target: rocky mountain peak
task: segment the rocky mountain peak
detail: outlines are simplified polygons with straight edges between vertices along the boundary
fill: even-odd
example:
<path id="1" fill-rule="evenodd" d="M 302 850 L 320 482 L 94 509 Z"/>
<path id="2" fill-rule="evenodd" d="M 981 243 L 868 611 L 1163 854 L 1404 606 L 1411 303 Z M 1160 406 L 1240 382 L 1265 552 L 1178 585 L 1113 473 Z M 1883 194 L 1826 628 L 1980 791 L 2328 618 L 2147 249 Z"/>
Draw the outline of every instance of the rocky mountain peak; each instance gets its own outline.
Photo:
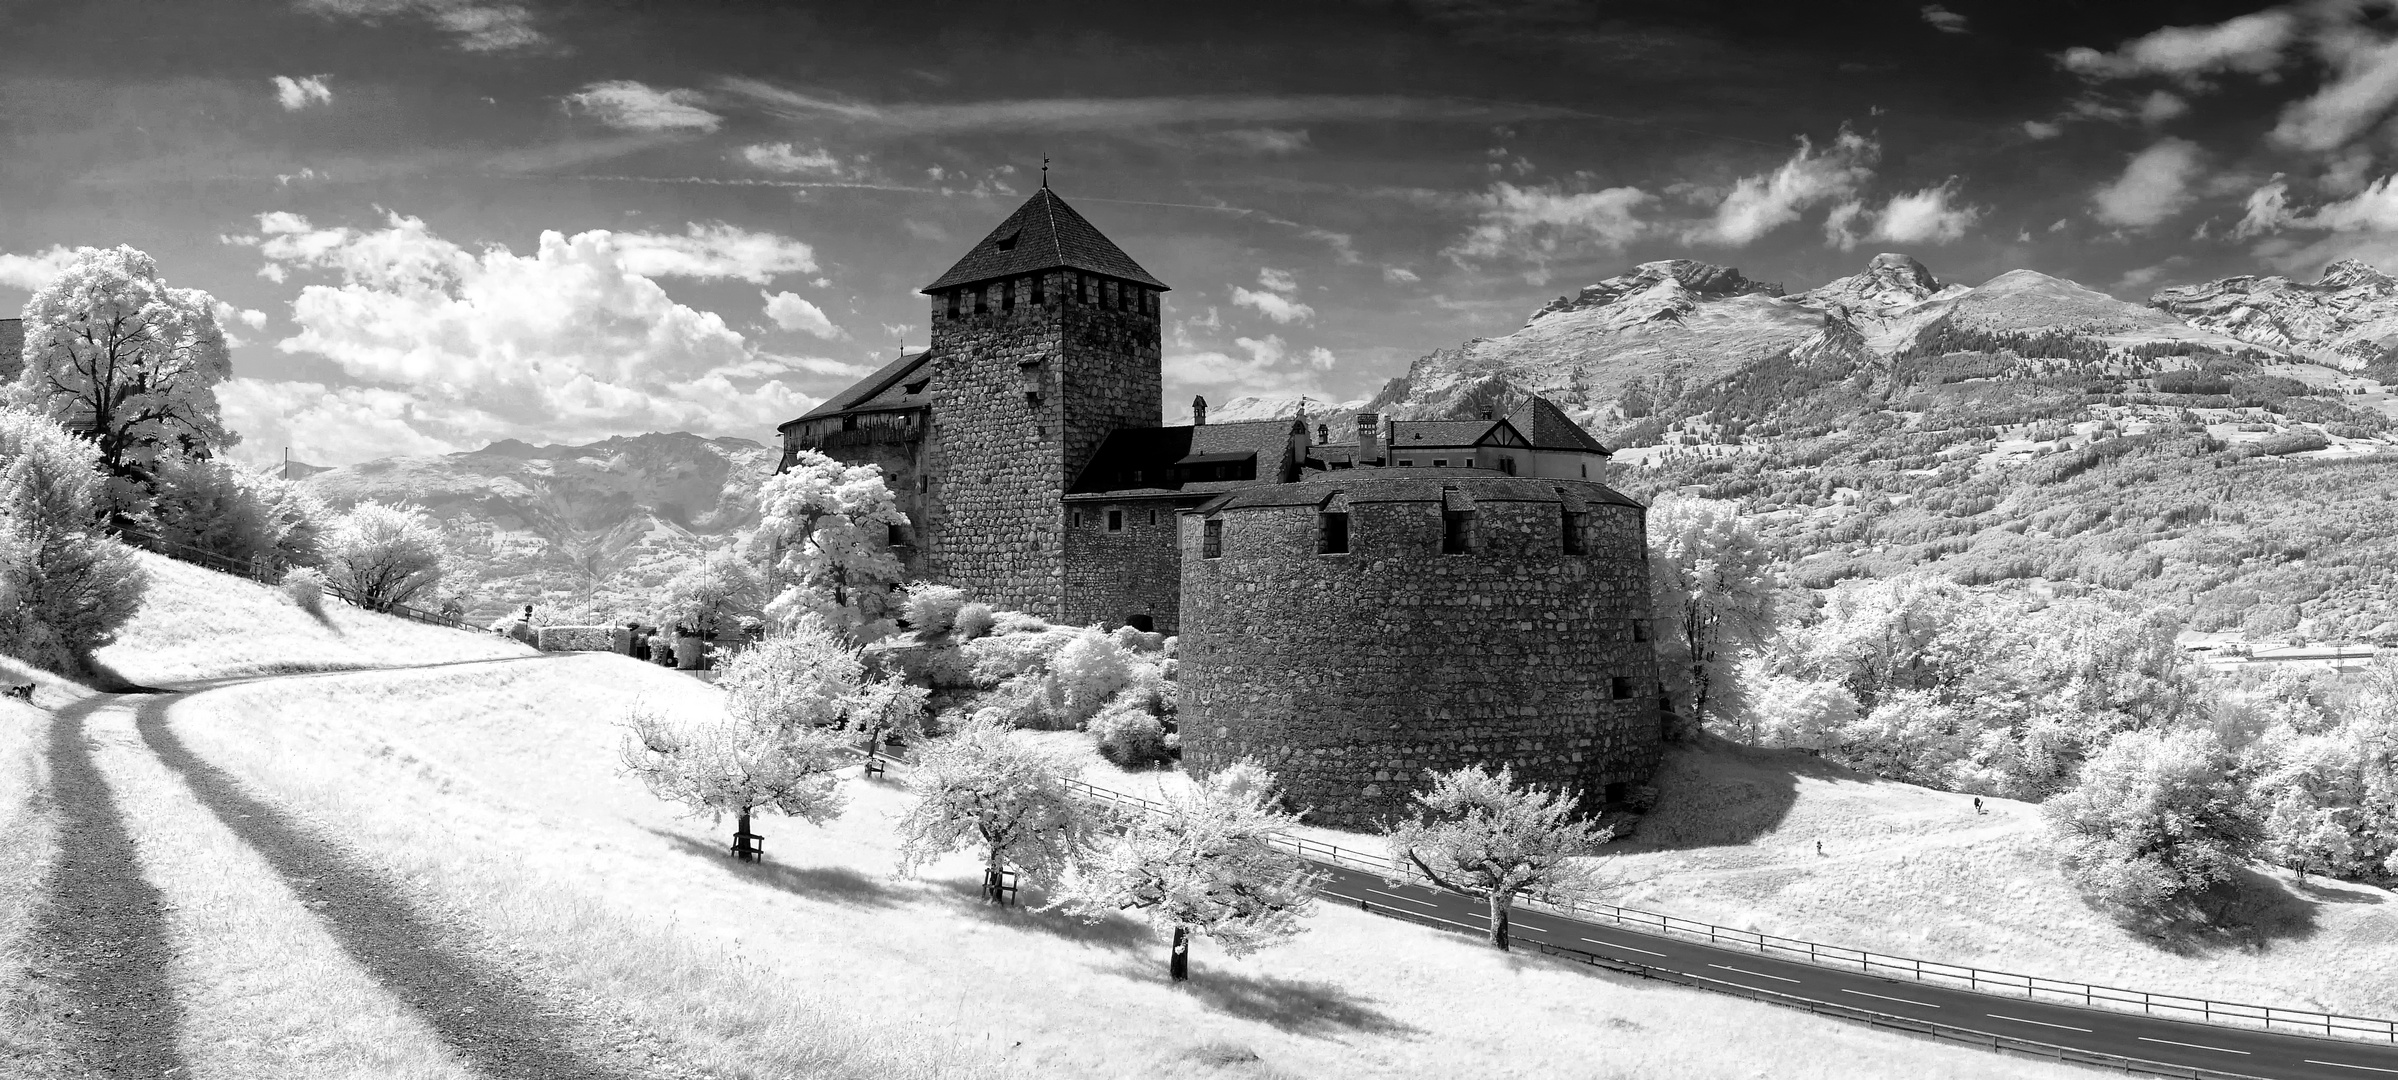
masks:
<path id="1" fill-rule="evenodd" d="M 1895 287 L 1921 291 L 1926 294 L 1939 291 L 1941 285 L 1925 265 L 1913 257 L 1902 253 L 1879 253 L 1871 259 L 1865 272 L 1867 276 Z"/>
<path id="2" fill-rule="evenodd" d="M 1650 302 L 1642 306 L 1656 309 L 1643 317 L 1674 316 L 1691 303 L 1757 294 L 1778 298 L 1784 291 L 1780 285 L 1747 279 L 1738 269 L 1689 259 L 1671 259 L 1639 264 L 1630 272 L 1585 287 L 1575 296 L 1560 296 L 1531 316 L 1534 321 L 1559 312 L 1592 310 L 1639 299 Z"/>
<path id="3" fill-rule="evenodd" d="M 2385 290 L 2398 283 L 2372 265 L 2359 259 L 2349 258 L 2334 262 L 2327 266 L 2317 284 L 2321 287 L 2343 289 L 2362 286 Z"/>
<path id="4" fill-rule="evenodd" d="M 1919 303 L 1945 294 L 1964 291 L 1959 286 L 1943 286 L 1922 262 L 1904 253 L 1882 253 L 1874 256 L 1863 271 L 1797 295 L 1793 299 L 1813 307 L 1876 314 L 1891 309 Z"/>

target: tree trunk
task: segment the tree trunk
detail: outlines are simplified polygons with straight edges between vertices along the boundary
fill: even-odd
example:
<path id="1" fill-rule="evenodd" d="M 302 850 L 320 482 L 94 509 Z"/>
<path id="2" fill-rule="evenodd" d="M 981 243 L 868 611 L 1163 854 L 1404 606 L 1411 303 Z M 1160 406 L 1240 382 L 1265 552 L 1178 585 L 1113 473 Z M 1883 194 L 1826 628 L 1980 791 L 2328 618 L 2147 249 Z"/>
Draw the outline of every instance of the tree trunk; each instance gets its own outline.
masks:
<path id="1" fill-rule="evenodd" d="M 750 831 L 751 815 L 747 809 L 738 812 L 733 849 L 734 856 L 741 861 L 750 862 L 758 861 L 758 853 L 751 843 L 752 835 Z"/>
<path id="2" fill-rule="evenodd" d="M 1489 899 L 1489 917 L 1490 943 L 1500 951 L 1510 951 L 1510 911 L 1509 898 L 1494 892 Z"/>
<path id="3" fill-rule="evenodd" d="M 1189 930 L 1187 926 L 1177 925 L 1174 930 L 1170 956 L 1170 981 L 1176 983 L 1187 981 L 1189 977 L 1188 966 L 1189 938 Z"/>
<path id="4" fill-rule="evenodd" d="M 987 865 L 984 883 L 984 895 L 987 902 L 994 904 L 1004 904 L 1002 864 L 995 854 Z"/>

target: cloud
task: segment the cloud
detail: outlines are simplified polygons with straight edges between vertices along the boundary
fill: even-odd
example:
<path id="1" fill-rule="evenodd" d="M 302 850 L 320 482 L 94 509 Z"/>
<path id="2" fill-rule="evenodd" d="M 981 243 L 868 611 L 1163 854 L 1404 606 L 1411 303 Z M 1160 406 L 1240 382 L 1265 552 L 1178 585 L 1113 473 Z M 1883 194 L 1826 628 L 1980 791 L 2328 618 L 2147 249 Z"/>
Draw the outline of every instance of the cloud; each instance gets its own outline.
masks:
<path id="1" fill-rule="evenodd" d="M 724 118 L 700 106 L 705 97 L 696 91 L 681 89 L 659 90 L 633 80 L 595 82 L 561 100 L 567 111 L 587 113 L 611 127 L 633 131 L 716 131 Z"/>
<path id="2" fill-rule="evenodd" d="M 1802 211 L 1820 203 L 1849 199 L 1871 176 L 1880 148 L 1872 139 L 1844 130 L 1819 154 L 1803 136 L 1795 153 L 1772 173 L 1741 178 L 1719 203 L 1711 221 L 1685 230 L 1685 240 L 1741 247 L 1799 218 Z"/>
<path id="3" fill-rule="evenodd" d="M 1939 4 L 1924 5 L 1920 10 L 1922 20 L 1944 33 L 1957 34 L 1969 33 L 1968 20 L 1964 15 L 1949 11 Z"/>
<path id="4" fill-rule="evenodd" d="M 2182 97 L 2160 88 L 2144 98 L 2138 109 L 2138 115 L 2143 124 L 2154 127 L 2188 113 L 2190 106 Z"/>
<path id="5" fill-rule="evenodd" d="M 2243 239 L 2279 230 L 2291 218 L 2288 206 L 2288 185 L 2280 174 L 2276 174 L 2269 182 L 2253 191 L 2245 201 L 2245 212 L 2241 221 L 2235 225 L 2230 234 L 2234 239 Z"/>
<path id="6" fill-rule="evenodd" d="M 1424 98 L 1393 95 L 1239 95 L 1037 99 L 921 104 L 881 105 L 828 94 L 796 91 L 751 78 L 726 78 L 715 85 L 784 118 L 818 122 L 830 120 L 920 134 L 1009 130 L 1136 131 L 1194 123 L 1223 123 L 1264 128 L 1318 121 L 1434 121 L 1481 123 L 1582 116 L 1577 111 L 1560 107 L 1450 98 Z"/>
<path id="7" fill-rule="evenodd" d="M 2175 138 L 2162 139 L 2132 157 L 2121 176 L 2096 190 L 2091 198 L 2093 216 L 2102 223 L 2143 229 L 2157 224 L 2186 208 L 2193 198 L 2190 188 L 2202 168 L 2202 152 L 2195 143 Z"/>
<path id="8" fill-rule="evenodd" d="M 1826 220 L 1827 242 L 1849 251 L 1866 239 L 1907 245 L 1944 244 L 1958 240 L 1983 217 L 1983 209 L 1958 203 L 1958 182 L 1953 178 L 1936 186 L 1890 197 L 1879 210 L 1869 210 L 1861 200 L 1853 200 L 1835 207 Z"/>
<path id="9" fill-rule="evenodd" d="M 236 326 L 255 330 L 264 328 L 267 318 L 263 311 L 252 309 L 241 309 L 223 300 L 213 300 L 212 313 L 228 347 L 240 347 L 248 344 L 248 340 L 237 333 Z"/>
<path id="10" fill-rule="evenodd" d="M 75 259 L 74 250 L 62 245 L 54 245 L 31 256 L 0 252 L 0 284 L 30 292 L 38 290 L 73 263 Z"/>
<path id="11" fill-rule="evenodd" d="M 1287 271 L 1271 268 L 1260 267 L 1258 282 L 1261 287 L 1275 292 L 1287 294 L 1295 291 L 1297 287 L 1295 277 Z"/>
<path id="12" fill-rule="evenodd" d="M 2063 129 L 2061 124 L 2045 121 L 2027 120 L 2022 123 L 2022 128 L 2026 135 L 2035 140 L 2043 140 L 2055 138 L 2061 134 Z"/>
<path id="13" fill-rule="evenodd" d="M 770 293 L 761 291 L 766 316 L 783 329 L 801 332 L 829 340 L 847 336 L 845 331 L 834 325 L 826 314 L 816 305 L 792 292 Z"/>
<path id="14" fill-rule="evenodd" d="M 296 78 L 278 75 L 271 78 L 279 104 L 287 111 L 298 111 L 312 104 L 330 104 L 333 95 L 326 81 L 331 76 L 321 74 Z"/>
<path id="15" fill-rule="evenodd" d="M 2299 150 L 2320 152 L 2338 149 L 2372 127 L 2398 102 L 2398 40 L 2369 43 L 2344 33 L 2325 39 L 2326 53 L 2335 73 L 2315 94 L 2286 108 L 2270 136 L 2276 143 Z"/>
<path id="16" fill-rule="evenodd" d="M 1276 334 L 1258 338 L 1237 337 L 1233 345 L 1240 355 L 1217 350 L 1197 349 L 1178 327 L 1173 348 L 1169 349 L 1162 365 L 1165 378 L 1183 389 L 1230 388 L 1241 394 L 1326 397 L 1322 387 L 1322 376 L 1336 365 L 1333 353 L 1319 346 L 1295 352 Z"/>
<path id="17" fill-rule="evenodd" d="M 776 234 L 752 231 L 719 222 L 688 224 L 683 235 L 631 232 L 614 234 L 615 243 L 628 267 L 647 276 L 687 277 L 704 280 L 733 278 L 763 285 L 779 274 L 813 272 L 818 268 L 811 245 Z"/>
<path id="18" fill-rule="evenodd" d="M 843 172 L 843 163 L 823 147 L 796 148 L 790 141 L 770 144 L 754 144 L 743 147 L 740 153 L 741 158 L 754 167 L 777 173 L 817 173 L 837 175 Z"/>
<path id="19" fill-rule="evenodd" d="M 1556 185 L 1520 187 L 1502 180 L 1471 200 L 1480 220 L 1443 254 L 1467 267 L 1475 260 L 1528 262 L 1533 267 L 1527 276 L 1537 283 L 1547 280 L 1549 265 L 1558 258 L 1582 255 L 1589 246 L 1618 251 L 1648 228 L 1636 212 L 1656 197 L 1635 187 L 1620 187 L 1584 192 L 1569 192 Z"/>
<path id="20" fill-rule="evenodd" d="M 1233 305 L 1252 308 L 1279 324 L 1310 321 L 1315 313 L 1312 307 L 1273 292 L 1252 290 L 1237 286 L 1232 289 L 1231 298 Z"/>
<path id="21" fill-rule="evenodd" d="M 367 388 L 267 382 L 250 386 L 251 420 L 271 403 L 292 416 L 275 421 L 299 429 L 300 446 L 327 439 L 352 455 L 436 446 L 473 446 L 500 437 L 578 441 L 635 431 L 759 432 L 816 402 L 757 364 L 761 354 L 717 315 L 677 303 L 650 275 L 748 278 L 765 260 L 754 234 L 724 226 L 692 226 L 685 235 L 545 231 L 527 255 L 494 243 L 472 250 L 439 236 L 423 220 L 390 212 L 380 229 L 320 228 L 296 214 L 262 214 L 257 245 L 263 257 L 290 273 L 321 271 L 335 280 L 305 285 L 290 305 L 297 332 L 276 343 L 283 352 L 322 358 Z M 383 418 L 354 435 L 336 436 L 332 430 L 370 411 Z M 774 238 L 786 262 L 794 242 Z"/>
<path id="22" fill-rule="evenodd" d="M 300 6 L 327 17 L 347 17 L 374 25 L 391 18 L 403 17 L 423 20 L 456 37 L 462 50 L 482 52 L 521 51 L 551 47 L 553 43 L 533 26 L 532 14 L 525 5 L 509 0 L 300 0 Z"/>
<path id="23" fill-rule="evenodd" d="M 1420 275 L 1411 269 L 1402 266 L 1386 265 L 1381 268 L 1382 276 L 1387 283 L 1396 284 L 1414 283 L 1420 281 Z"/>
<path id="24" fill-rule="evenodd" d="M 2269 73 L 2279 64 L 2283 51 L 2295 38 L 2300 24 L 2296 14 L 2283 8 L 2237 17 L 2214 26 L 2166 27 L 2127 42 L 2111 53 L 2084 47 L 2069 49 L 2058 58 L 2067 69 L 2090 78 L 2124 78 L 2147 75 L 2162 75 L 2189 81 L 2218 72 Z"/>

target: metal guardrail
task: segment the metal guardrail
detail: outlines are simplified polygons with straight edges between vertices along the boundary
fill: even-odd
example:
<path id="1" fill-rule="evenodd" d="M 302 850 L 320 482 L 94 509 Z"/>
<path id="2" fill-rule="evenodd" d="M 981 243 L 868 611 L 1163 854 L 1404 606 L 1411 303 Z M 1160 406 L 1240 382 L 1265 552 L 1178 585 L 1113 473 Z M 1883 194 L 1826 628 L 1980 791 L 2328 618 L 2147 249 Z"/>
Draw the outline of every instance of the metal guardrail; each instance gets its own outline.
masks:
<path id="1" fill-rule="evenodd" d="M 137 530 L 120 530 L 119 537 L 139 547 L 181 561 L 271 585 L 279 584 L 289 567 L 277 560 L 263 559 L 242 560 Z M 373 605 L 366 603 L 355 590 L 327 581 L 322 591 L 353 606 L 418 622 L 453 629 L 475 631 L 480 630 L 460 619 L 401 604 Z"/>
<path id="2" fill-rule="evenodd" d="M 2398 1043 L 2398 1021 L 2156 993 L 1949 964 L 1849 948 L 1694 921 L 1645 910 L 1587 902 L 1556 904 L 1526 900 L 1518 903 L 1526 909 L 1748 949 L 1820 965 L 1984 992 L 2209 1023 L 2369 1041 Z M 1418 874 L 1393 866 L 1388 859 L 1296 836 L 1282 836 L 1273 841 L 1276 847 L 1315 861 L 1394 878 L 1419 880 Z M 1151 813 L 1163 811 L 1157 802 L 1073 780 L 1068 785 L 1086 798 Z"/>

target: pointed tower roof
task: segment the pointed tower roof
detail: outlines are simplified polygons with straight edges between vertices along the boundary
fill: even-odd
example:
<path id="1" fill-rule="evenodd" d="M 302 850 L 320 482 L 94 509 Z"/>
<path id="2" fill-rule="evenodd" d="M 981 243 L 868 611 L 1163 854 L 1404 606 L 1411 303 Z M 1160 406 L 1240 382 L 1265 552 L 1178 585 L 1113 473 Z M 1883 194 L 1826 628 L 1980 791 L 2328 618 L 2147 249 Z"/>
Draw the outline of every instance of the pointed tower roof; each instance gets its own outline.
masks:
<path id="1" fill-rule="evenodd" d="M 920 291 L 930 293 L 965 284 L 1059 268 L 1071 268 L 1146 285 L 1162 290 L 1167 289 L 1051 190 L 1044 186 L 937 280 Z"/>

